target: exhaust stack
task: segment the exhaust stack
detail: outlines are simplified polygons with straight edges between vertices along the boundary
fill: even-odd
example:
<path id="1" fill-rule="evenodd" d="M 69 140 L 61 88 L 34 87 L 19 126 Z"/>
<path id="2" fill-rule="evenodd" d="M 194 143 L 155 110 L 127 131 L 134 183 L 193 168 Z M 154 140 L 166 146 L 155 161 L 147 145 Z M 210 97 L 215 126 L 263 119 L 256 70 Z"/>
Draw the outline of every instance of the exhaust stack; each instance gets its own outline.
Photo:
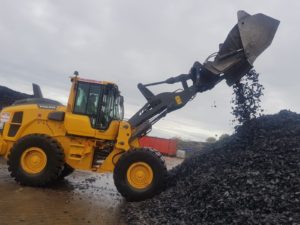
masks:
<path id="1" fill-rule="evenodd" d="M 36 98 L 43 98 L 43 96 L 40 86 L 34 83 L 32 83 L 33 91 L 33 97 Z"/>

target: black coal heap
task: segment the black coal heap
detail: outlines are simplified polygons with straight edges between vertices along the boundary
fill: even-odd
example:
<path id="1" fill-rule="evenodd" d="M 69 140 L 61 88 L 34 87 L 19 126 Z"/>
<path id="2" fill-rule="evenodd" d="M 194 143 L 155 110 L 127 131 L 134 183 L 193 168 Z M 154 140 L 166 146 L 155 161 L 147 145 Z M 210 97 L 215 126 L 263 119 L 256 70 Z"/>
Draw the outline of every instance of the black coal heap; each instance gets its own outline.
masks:
<path id="1" fill-rule="evenodd" d="M 15 91 L 3 86 L 0 86 L 0 111 L 3 108 L 12 104 L 17 100 L 29 98 L 33 97 L 30 95 L 22 93 Z"/>
<path id="2" fill-rule="evenodd" d="M 152 199 L 137 203 L 128 203 L 122 212 L 127 224 L 206 224 L 252 224 L 300 224 L 300 115 L 289 111 L 284 110 L 277 114 L 263 116 L 249 121 L 239 128 L 235 134 L 223 140 L 205 147 L 203 151 L 186 160 L 179 166 L 172 170 L 169 178 L 167 190 Z"/>

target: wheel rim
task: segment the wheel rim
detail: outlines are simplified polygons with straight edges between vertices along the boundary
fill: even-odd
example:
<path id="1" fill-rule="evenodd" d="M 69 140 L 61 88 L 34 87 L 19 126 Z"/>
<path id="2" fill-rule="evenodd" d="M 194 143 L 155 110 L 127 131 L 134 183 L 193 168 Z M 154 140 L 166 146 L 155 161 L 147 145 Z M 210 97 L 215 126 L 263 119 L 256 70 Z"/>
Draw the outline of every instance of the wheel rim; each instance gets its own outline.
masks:
<path id="1" fill-rule="evenodd" d="M 135 188 L 138 189 L 144 189 L 148 187 L 152 183 L 153 179 L 153 171 L 151 167 L 146 163 L 142 162 L 136 162 L 131 165 L 127 171 L 127 179 L 130 185 Z"/>
<path id="2" fill-rule="evenodd" d="M 47 157 L 45 153 L 42 149 L 35 147 L 33 147 L 28 149 L 24 152 L 23 153 L 21 157 L 21 165 L 23 170 L 28 173 L 32 174 L 36 174 L 41 172 L 46 167 L 47 161 Z"/>

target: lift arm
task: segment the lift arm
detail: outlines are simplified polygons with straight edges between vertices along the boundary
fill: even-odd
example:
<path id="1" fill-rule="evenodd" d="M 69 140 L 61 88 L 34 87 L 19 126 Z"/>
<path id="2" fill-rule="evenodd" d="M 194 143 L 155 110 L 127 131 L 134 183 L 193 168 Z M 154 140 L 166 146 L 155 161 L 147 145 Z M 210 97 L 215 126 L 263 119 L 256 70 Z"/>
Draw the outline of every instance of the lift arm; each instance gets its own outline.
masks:
<path id="1" fill-rule="evenodd" d="M 134 115 L 128 121 L 134 131 L 131 137 L 131 140 L 142 136 L 151 130 L 152 125 L 172 111 L 182 108 L 190 100 L 199 92 L 203 92 L 211 89 L 222 80 L 225 79 L 229 87 L 238 81 L 253 67 L 253 63 L 258 56 L 271 44 L 277 29 L 279 25 L 279 21 L 263 14 L 250 15 L 244 11 L 237 11 L 238 22 L 229 33 L 224 43 L 220 44 L 218 52 L 209 56 L 202 66 L 199 62 L 195 63 L 188 74 L 183 74 L 176 77 L 173 77 L 161 82 L 152 83 L 144 85 L 138 83 L 138 88 L 146 99 L 147 103 Z M 172 84 L 181 82 L 183 90 L 171 92 L 165 92 L 155 95 L 147 88 L 150 86 L 164 84 Z M 193 84 L 188 86 L 187 80 L 192 80 Z M 213 61 L 208 60 L 214 57 Z"/>
<path id="2" fill-rule="evenodd" d="M 164 81 L 142 85 L 144 84 L 138 84 L 138 88 L 146 99 L 147 103 L 135 114 L 128 121 L 135 130 L 131 138 L 132 140 L 138 137 L 144 136 L 146 134 L 151 130 L 153 124 L 154 124 L 161 119 L 171 112 L 179 109 L 186 105 L 188 101 L 194 98 L 197 92 L 203 92 L 211 89 L 224 78 L 218 75 L 217 76 L 211 73 L 204 68 L 199 62 L 195 62 L 189 74 L 182 74 L 178 76 L 170 78 Z M 169 92 L 165 92 L 155 95 L 146 87 L 163 84 L 173 84 L 176 83 L 181 83 L 183 88 L 179 91 Z M 189 86 L 187 80 L 192 80 L 193 84 Z M 206 80 L 205 76 L 210 77 Z"/>

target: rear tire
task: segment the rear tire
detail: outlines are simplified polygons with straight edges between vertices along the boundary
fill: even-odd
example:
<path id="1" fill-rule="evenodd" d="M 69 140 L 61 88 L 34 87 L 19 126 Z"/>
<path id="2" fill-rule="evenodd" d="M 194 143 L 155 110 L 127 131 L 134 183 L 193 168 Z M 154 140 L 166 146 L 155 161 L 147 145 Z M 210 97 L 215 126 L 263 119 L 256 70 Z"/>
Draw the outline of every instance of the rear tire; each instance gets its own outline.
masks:
<path id="1" fill-rule="evenodd" d="M 17 182 L 23 185 L 32 186 L 40 186 L 44 187 L 53 184 L 58 178 L 61 174 L 64 164 L 64 154 L 59 144 L 54 140 L 52 138 L 45 135 L 37 134 L 34 134 L 23 137 L 15 143 L 11 150 L 10 154 L 8 158 L 8 169 Z"/>
<path id="2" fill-rule="evenodd" d="M 131 150 L 123 154 L 117 163 L 114 170 L 114 179 L 115 185 L 117 189 L 124 198 L 128 201 L 141 201 L 150 198 L 159 193 L 163 190 L 165 181 L 167 174 L 167 169 L 164 161 L 161 154 L 157 151 L 149 148 L 143 148 Z"/>

